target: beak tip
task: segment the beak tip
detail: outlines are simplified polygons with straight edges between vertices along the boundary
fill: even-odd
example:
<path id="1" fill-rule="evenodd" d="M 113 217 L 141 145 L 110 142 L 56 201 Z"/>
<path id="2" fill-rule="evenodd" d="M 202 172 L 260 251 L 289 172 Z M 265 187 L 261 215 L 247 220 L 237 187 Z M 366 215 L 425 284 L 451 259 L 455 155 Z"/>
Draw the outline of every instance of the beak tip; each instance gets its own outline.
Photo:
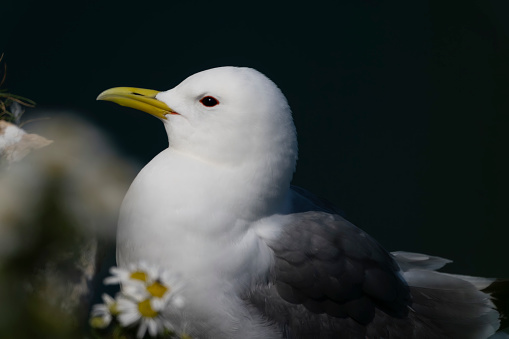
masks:
<path id="1" fill-rule="evenodd" d="M 100 93 L 96 98 L 97 101 L 104 100 L 105 94 L 106 91 L 104 91 Z"/>

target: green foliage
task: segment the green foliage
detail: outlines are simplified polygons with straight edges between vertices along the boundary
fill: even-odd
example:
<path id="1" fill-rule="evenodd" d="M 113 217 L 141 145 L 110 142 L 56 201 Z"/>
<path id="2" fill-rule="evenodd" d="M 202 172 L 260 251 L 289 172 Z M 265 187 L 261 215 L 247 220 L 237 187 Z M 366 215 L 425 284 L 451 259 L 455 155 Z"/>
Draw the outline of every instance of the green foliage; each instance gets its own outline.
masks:
<path id="1" fill-rule="evenodd" d="M 8 92 L 8 90 L 2 88 L 5 82 L 7 73 L 7 67 L 5 61 L 2 68 L 2 62 L 4 55 L 3 53 L 0 57 L 0 69 L 3 68 L 0 83 L 0 120 L 5 120 L 9 122 L 19 123 L 22 111 L 18 116 L 11 108 L 14 102 L 26 107 L 34 107 L 36 103 L 30 99 L 17 95 Z"/>

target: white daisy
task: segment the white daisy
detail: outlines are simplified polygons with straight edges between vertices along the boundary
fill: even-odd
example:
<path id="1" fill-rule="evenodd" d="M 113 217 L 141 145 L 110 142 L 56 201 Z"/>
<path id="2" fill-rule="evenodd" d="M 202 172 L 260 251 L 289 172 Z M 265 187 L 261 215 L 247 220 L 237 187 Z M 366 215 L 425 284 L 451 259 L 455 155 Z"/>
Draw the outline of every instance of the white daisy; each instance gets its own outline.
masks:
<path id="1" fill-rule="evenodd" d="M 132 299 L 134 298 L 118 297 L 117 308 L 119 312 L 118 320 L 123 327 L 126 327 L 138 324 L 137 338 L 143 338 L 147 329 L 150 336 L 154 337 L 159 334 L 163 333 L 165 329 L 172 330 L 172 325 L 162 314 L 162 312 L 166 306 L 166 304 L 161 298 Z"/>
<path id="2" fill-rule="evenodd" d="M 183 301 L 178 292 L 182 286 L 177 276 L 159 268 L 150 265 L 144 262 L 129 265 L 127 269 L 123 268 L 113 267 L 109 270 L 112 276 L 105 279 L 105 284 L 114 284 L 118 283 L 122 284 L 122 293 L 128 297 L 131 297 L 137 300 L 151 298 L 161 298 L 165 303 L 171 299 L 171 305 L 178 307 L 182 307 Z"/>
<path id="3" fill-rule="evenodd" d="M 142 263 L 129 265 L 127 268 L 121 268 L 113 267 L 109 270 L 112 276 L 105 279 L 106 284 L 121 283 L 121 293 L 117 300 L 117 319 L 123 327 L 138 325 L 137 335 L 141 339 L 147 331 L 152 336 L 162 333 L 165 329 L 172 330 L 173 326 L 169 320 L 171 314 L 178 313 L 183 304 L 183 299 L 178 292 L 183 285 L 175 275 L 169 273 L 169 272 L 143 262 Z"/>
<path id="4" fill-rule="evenodd" d="M 127 296 L 132 296 L 136 298 L 150 298 L 161 299 L 165 303 L 169 301 L 175 306 L 181 307 L 178 293 L 182 286 L 182 284 L 170 274 L 160 274 L 155 279 L 151 279 L 142 284 L 134 282 L 127 282 L 122 285 L 122 291 Z"/>
<path id="5" fill-rule="evenodd" d="M 139 264 L 130 264 L 127 268 L 111 267 L 110 269 L 111 277 L 107 277 L 104 281 L 105 284 L 112 284 L 139 283 L 143 284 L 153 280 L 157 277 L 157 268 L 150 266 L 144 262 L 140 262 Z"/>
<path id="6" fill-rule="evenodd" d="M 104 302 L 103 304 L 97 304 L 93 306 L 91 313 L 90 321 L 90 325 L 94 328 L 98 328 L 102 329 L 107 327 L 111 323 L 112 317 L 117 314 L 117 308 L 116 310 L 117 302 L 112 297 L 106 294 L 102 294 L 102 298 Z"/>

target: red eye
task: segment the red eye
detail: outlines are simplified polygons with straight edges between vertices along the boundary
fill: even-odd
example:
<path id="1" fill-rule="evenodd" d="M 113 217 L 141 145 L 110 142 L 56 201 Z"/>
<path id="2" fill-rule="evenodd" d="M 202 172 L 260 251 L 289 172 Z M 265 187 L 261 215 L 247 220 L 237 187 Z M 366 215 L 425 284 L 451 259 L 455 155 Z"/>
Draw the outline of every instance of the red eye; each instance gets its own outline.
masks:
<path id="1" fill-rule="evenodd" d="M 203 97 L 200 101 L 203 105 L 207 107 L 211 107 L 215 106 L 219 104 L 218 100 L 213 97 L 209 96 Z"/>

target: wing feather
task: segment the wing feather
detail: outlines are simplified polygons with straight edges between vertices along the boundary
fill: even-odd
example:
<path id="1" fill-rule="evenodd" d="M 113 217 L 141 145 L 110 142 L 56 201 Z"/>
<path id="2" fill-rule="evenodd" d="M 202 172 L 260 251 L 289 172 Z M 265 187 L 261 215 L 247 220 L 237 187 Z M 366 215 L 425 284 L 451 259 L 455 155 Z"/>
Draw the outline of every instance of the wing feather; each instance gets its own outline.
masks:
<path id="1" fill-rule="evenodd" d="M 333 316 L 350 317 L 363 324 L 369 323 L 373 319 L 376 307 L 395 317 L 405 317 L 408 313 L 408 307 L 411 302 L 409 288 L 400 273 L 400 269 L 390 254 L 381 247 L 373 238 L 338 215 L 315 211 L 293 214 L 277 242 L 267 244 L 273 249 L 275 257 L 275 282 L 277 290 L 282 298 L 291 303 L 302 304 L 310 311 L 318 314 L 325 313 Z"/>
<path id="2" fill-rule="evenodd" d="M 497 330 L 505 319 L 503 313 L 508 282 L 492 279 L 448 274 L 435 271 L 451 261 L 447 259 L 417 253 L 401 252 L 388 253 L 370 236 L 341 217 L 330 203 L 313 195 L 305 190 L 292 187 L 294 206 L 292 213 L 282 218 L 287 221 L 278 237 L 264 240 L 273 251 L 274 262 L 268 284 L 257 285 L 245 296 L 255 312 L 260 312 L 272 323 L 278 324 L 284 338 L 293 339 L 319 338 L 350 339 L 381 338 L 391 339 L 426 338 L 442 339 L 451 338 L 487 338 Z"/>

